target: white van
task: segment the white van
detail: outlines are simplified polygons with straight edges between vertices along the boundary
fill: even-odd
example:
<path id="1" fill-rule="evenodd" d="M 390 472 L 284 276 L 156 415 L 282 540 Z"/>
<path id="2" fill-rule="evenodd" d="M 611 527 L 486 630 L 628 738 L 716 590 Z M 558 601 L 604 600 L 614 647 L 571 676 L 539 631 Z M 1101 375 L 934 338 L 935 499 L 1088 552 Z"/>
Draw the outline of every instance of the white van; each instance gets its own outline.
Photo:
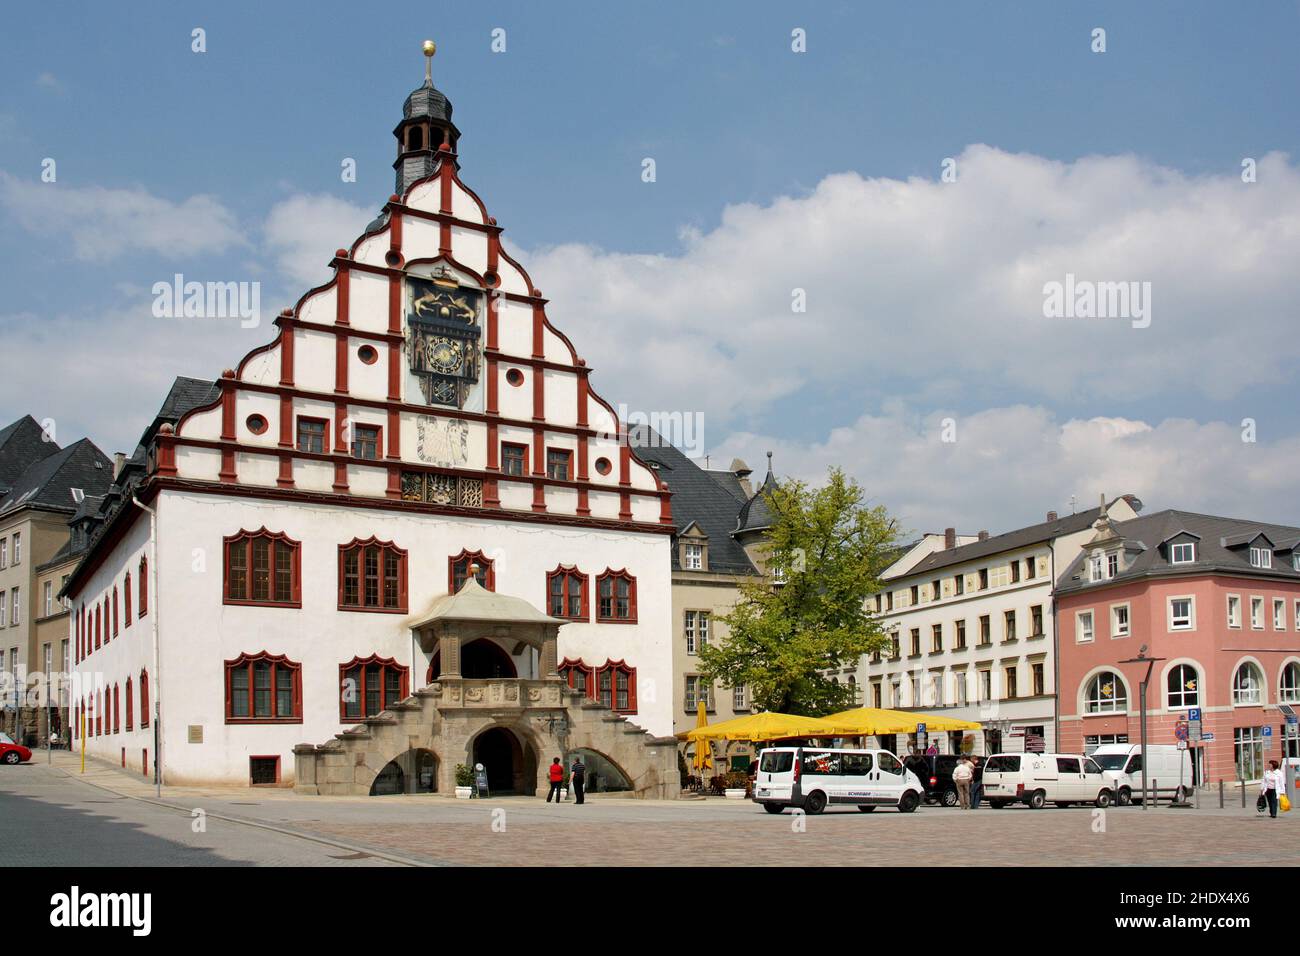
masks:
<path id="1" fill-rule="evenodd" d="M 853 750 L 805 747 L 780 747 L 763 750 L 759 756 L 753 799 L 769 813 L 780 813 L 788 807 L 797 807 L 809 814 L 819 814 L 830 804 L 851 804 L 866 813 L 878 806 L 893 806 L 906 813 L 913 812 L 921 801 L 924 791 L 921 781 L 891 752 L 883 750 Z"/>
<path id="2" fill-rule="evenodd" d="M 985 762 L 982 779 L 982 796 L 992 808 L 999 809 L 1013 802 L 1022 802 L 1034 809 L 1042 808 L 1049 800 L 1059 806 L 1088 803 L 1101 807 L 1109 806 L 1112 799 L 1111 785 L 1099 765 L 1089 758 L 1075 754 L 1018 753 L 992 755 Z"/>
<path id="3" fill-rule="evenodd" d="M 1107 744 L 1099 747 L 1091 754 L 1092 758 L 1102 769 L 1117 795 L 1116 802 L 1120 805 L 1127 805 L 1136 800 L 1141 802 L 1143 789 L 1142 747 L 1138 744 Z M 1176 745 L 1160 744 L 1147 744 L 1147 757 L 1153 784 L 1159 791 L 1155 794 L 1156 802 L 1162 797 L 1181 802 L 1189 795 L 1193 784 L 1192 778 L 1191 755 L 1178 749 Z"/>

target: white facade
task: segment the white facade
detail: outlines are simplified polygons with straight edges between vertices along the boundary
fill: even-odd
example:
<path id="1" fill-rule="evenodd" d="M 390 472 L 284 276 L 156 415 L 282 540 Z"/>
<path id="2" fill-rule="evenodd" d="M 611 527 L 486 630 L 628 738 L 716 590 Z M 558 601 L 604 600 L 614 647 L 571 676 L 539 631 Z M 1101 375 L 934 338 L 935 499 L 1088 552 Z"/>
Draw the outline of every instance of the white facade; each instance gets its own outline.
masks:
<path id="1" fill-rule="evenodd" d="M 1055 626 L 1052 596 L 1054 576 L 1064 571 L 1094 532 L 1087 523 L 1079 529 L 991 553 L 984 541 L 958 538 L 949 563 L 940 556 L 930 571 L 921 562 L 945 551 L 943 535 L 927 535 L 884 576 L 885 589 L 868 605 L 897 644 L 897 657 L 889 651 L 863 658 L 857 671 L 865 706 L 918 710 L 980 723 L 988 730 L 1002 729 L 1001 750 L 1020 752 L 1041 733 L 1043 750 L 1055 748 Z M 938 735 L 943 751 L 952 752 L 960 746 L 960 734 Z M 1112 517 L 1136 514 L 1123 498 L 1110 506 Z M 974 733 L 974 753 L 986 753 L 985 734 Z M 979 555 L 961 561 L 963 551 Z"/>

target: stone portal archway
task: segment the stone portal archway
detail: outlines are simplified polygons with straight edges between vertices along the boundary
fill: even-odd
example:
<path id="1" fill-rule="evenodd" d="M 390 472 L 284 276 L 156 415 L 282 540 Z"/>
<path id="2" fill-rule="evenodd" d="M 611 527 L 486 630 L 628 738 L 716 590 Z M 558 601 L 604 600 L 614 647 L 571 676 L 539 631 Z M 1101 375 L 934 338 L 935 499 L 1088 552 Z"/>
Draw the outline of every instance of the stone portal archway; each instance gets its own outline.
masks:
<path id="1" fill-rule="evenodd" d="M 474 737 L 468 748 L 471 767 L 482 762 L 487 773 L 489 790 L 494 795 L 509 793 L 534 796 L 537 788 L 537 756 L 534 748 L 508 727 L 497 725 L 485 729 Z"/>
<path id="2" fill-rule="evenodd" d="M 519 676 L 515 663 L 508 652 L 496 642 L 488 638 L 480 638 L 465 644 L 461 649 L 461 677 L 469 679 L 515 678 Z M 441 677 L 441 651 L 435 651 L 426 675 L 426 683 L 431 683 Z"/>
<path id="3" fill-rule="evenodd" d="M 417 748 L 402 753 L 385 764 L 372 783 L 368 793 L 372 796 L 412 793 L 432 793 L 437 791 L 438 769 L 437 756 L 429 749 Z"/>

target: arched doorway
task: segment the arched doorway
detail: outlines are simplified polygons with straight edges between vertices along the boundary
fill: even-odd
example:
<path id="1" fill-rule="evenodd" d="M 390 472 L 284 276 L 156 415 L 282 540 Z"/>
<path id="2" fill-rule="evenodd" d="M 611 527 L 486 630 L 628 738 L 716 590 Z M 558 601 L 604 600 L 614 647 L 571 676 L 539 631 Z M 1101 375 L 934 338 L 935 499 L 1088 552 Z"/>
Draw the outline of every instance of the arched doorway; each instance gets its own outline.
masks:
<path id="1" fill-rule="evenodd" d="M 437 787 L 437 759 L 434 753 L 426 749 L 414 749 L 405 752 L 386 764 L 371 784 L 370 796 L 410 793 L 434 793 Z"/>
<path id="2" fill-rule="evenodd" d="M 489 790 L 494 795 L 514 793 L 524 795 L 535 795 L 537 787 L 537 763 L 535 754 L 530 746 L 520 741 L 516 734 L 504 727 L 491 727 L 479 734 L 471 744 L 471 765 L 483 764 L 487 774 Z"/>
<path id="3" fill-rule="evenodd" d="M 485 638 L 480 638 L 465 645 L 461 650 L 461 676 L 468 679 L 517 678 L 518 674 L 514 661 L 508 653 L 496 642 Z M 426 676 L 426 682 L 431 683 L 441 675 L 440 652 L 435 652 Z"/>
<path id="4" fill-rule="evenodd" d="M 580 756 L 586 768 L 586 792 L 620 792 L 633 790 L 631 783 L 624 771 L 601 753 L 585 748 L 578 748 L 570 752 L 569 762 L 571 766 L 574 757 Z"/>

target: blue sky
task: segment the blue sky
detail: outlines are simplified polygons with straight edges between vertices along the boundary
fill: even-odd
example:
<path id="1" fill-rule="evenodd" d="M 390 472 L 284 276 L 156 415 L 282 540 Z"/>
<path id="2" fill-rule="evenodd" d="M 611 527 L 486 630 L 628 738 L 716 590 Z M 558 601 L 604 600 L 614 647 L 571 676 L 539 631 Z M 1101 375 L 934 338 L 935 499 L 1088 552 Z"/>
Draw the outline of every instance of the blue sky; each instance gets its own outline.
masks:
<path id="1" fill-rule="evenodd" d="M 1074 420 L 1119 419 L 1151 428 L 1148 457 L 1191 446 L 1198 461 L 1217 448 L 1208 430 L 1258 417 L 1268 464 L 1252 459 L 1168 488 L 1159 473 L 1134 474 L 1149 501 L 1226 510 L 1260 504 L 1274 520 L 1300 521 L 1300 509 L 1257 473 L 1289 466 L 1299 428 L 1289 354 L 1278 351 L 1295 285 L 1270 257 L 1286 256 L 1297 150 L 1300 10 L 1296 4 L 1160 3 L 818 3 L 802 11 L 782 3 L 470 5 L 389 2 L 373 12 L 355 3 L 76 3 L 11 10 L 0 43 L 0 244 L 5 295 L 0 317 L 11 362 L 26 369 L 0 388 L 5 418 L 49 408 L 73 436 L 88 432 L 109 451 L 132 444 L 174 373 L 214 376 L 266 333 L 158 328 L 147 312 L 149 285 L 178 271 L 197 278 L 261 278 L 275 310 L 305 290 L 307 269 L 353 238 L 277 234 L 273 212 L 299 198 L 344 223 L 378 209 L 392 188 L 393 129 L 404 95 L 422 79 L 421 38 L 437 39 L 434 80 L 455 104 L 463 169 L 553 302 L 550 316 L 589 350 L 604 395 L 648 407 L 700 409 L 707 415 L 710 454 L 758 459 L 772 445 L 810 476 L 838 459 L 921 525 L 955 509 L 951 484 L 920 493 L 936 468 L 963 471 L 984 460 L 993 499 L 1024 451 L 993 442 L 963 464 L 895 454 L 898 436 L 924 437 L 928 420 L 1038 410 L 1043 431 L 1024 440 L 1051 445 Z M 986 183 L 1021 174 L 1018 156 L 1076 171 L 1043 187 L 1096 208 L 1091 242 L 1074 244 L 1087 210 L 1043 212 L 1045 227 L 1063 229 L 1045 244 L 1029 234 L 1003 257 L 1009 273 L 1070 244 L 1069 263 L 1107 263 L 1098 278 L 1129 279 L 1124 262 L 1144 263 L 1166 308 L 1143 339 L 1119 328 L 1026 330 L 1023 361 L 1009 348 L 917 352 L 893 343 L 897 362 L 811 362 L 791 371 L 746 339 L 707 338 L 707 326 L 744 324 L 696 299 L 706 367 L 735 399 L 660 390 L 681 326 L 635 310 L 605 313 L 577 268 L 636 277 L 629 256 L 656 256 L 686 275 L 723 246 L 743 250 L 718 261 L 739 282 L 773 271 L 773 260 L 743 252 L 782 235 L 772 225 L 783 214 L 807 218 L 829 176 L 893 183 L 894 201 L 855 188 L 867 211 L 904 205 L 906 241 L 857 215 L 827 270 L 789 279 L 835 310 L 807 313 L 818 334 L 795 333 L 777 351 L 838 346 L 871 353 L 884 325 L 911 325 L 938 342 L 1000 320 L 961 295 L 934 298 L 943 324 L 908 306 L 949 282 L 969 290 L 998 265 L 948 269 L 945 236 L 979 236 L 965 219 L 948 220 L 904 187 L 912 180 L 935 182 L 944 156 L 987 172 Z M 1103 443 L 1024 502 L 979 500 L 963 506 L 980 526 L 1029 520 L 1073 493 L 1091 500 L 1119 452 Z M 1205 231 L 1259 243 L 1258 276 L 1197 284 L 1225 249 L 1182 250 L 1168 238 Z M 1246 158 L 1282 154 L 1264 212 L 1210 213 Z M 1246 330 L 1264 312 L 1259 354 L 1208 353 L 1240 368 L 1221 377 L 1203 353 L 1179 353 L 1218 321 Z M 144 237 L 154 202 L 190 209 L 195 235 L 169 245 Z M 58 160 L 57 185 L 72 201 L 45 215 L 33 189 L 44 157 Z M 923 249 L 927 231 L 937 240 L 933 280 L 890 263 L 890 249 Z M 1106 215 L 1140 238 L 1151 218 L 1163 221 L 1136 253 L 1106 245 Z M 80 204 L 99 202 L 99 233 L 77 250 Z M 756 209 L 752 244 L 726 226 L 727 209 Z M 1035 378 L 1024 370 L 1078 352 L 1079 364 Z M 150 342 L 151 359 L 132 362 L 123 341 Z M 991 246 L 1015 231 L 992 215 L 987 228 Z M 1197 425 L 1192 439 L 1160 428 L 1171 418 Z M 358 182 L 340 181 L 342 158 L 357 159 Z M 807 30 L 807 54 L 791 53 L 790 31 Z M 192 28 L 206 30 L 207 53 L 190 52 Z M 641 159 L 656 159 L 657 182 L 640 181 Z M 1092 28 L 1106 29 L 1106 53 L 1090 51 Z M 490 51 L 492 29 L 506 30 L 506 53 Z M 1087 363 L 1106 352 L 1121 375 Z M 1198 302 L 1214 303 L 1215 313 L 1188 319 Z M 1256 482 L 1225 496 L 1233 475 Z M 1114 159 L 1093 176 L 1087 157 Z M 966 150 L 978 143 L 997 151 L 985 159 Z M 208 231 L 203 216 L 215 206 L 219 227 Z M 1140 168 L 1131 178 L 1117 164 L 1123 156 Z"/>

